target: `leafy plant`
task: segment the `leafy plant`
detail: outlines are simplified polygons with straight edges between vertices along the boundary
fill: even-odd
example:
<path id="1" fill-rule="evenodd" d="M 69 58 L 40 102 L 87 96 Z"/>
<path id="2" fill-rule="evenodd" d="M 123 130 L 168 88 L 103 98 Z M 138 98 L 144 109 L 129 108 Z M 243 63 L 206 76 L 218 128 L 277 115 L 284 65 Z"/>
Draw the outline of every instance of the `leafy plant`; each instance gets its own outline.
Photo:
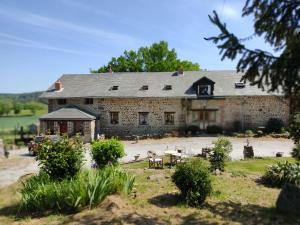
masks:
<path id="1" fill-rule="evenodd" d="M 264 183 L 271 186 L 280 187 L 286 183 L 298 184 L 299 186 L 300 182 L 300 164 L 295 164 L 287 161 L 285 162 L 278 162 L 270 166 L 262 178 L 263 183 Z"/>
<path id="2" fill-rule="evenodd" d="M 253 131 L 249 129 L 245 131 L 245 135 L 248 137 L 253 137 L 254 135 Z"/>
<path id="3" fill-rule="evenodd" d="M 212 193 L 212 181 L 208 166 L 204 160 L 194 159 L 195 160 L 190 160 L 184 163 L 178 164 L 174 173 L 172 176 L 172 180 L 179 189 L 182 195 L 185 199 L 188 205 L 197 207 L 204 203 L 206 197 Z"/>
<path id="4" fill-rule="evenodd" d="M 223 128 L 219 126 L 215 125 L 210 125 L 209 127 L 208 125 L 206 129 L 208 134 L 222 134 L 223 132 Z"/>
<path id="5" fill-rule="evenodd" d="M 294 158 L 298 161 L 300 162 L 300 142 L 296 143 L 296 144 L 294 148 L 293 147 L 292 153 L 291 153 Z"/>
<path id="6" fill-rule="evenodd" d="M 291 123 L 290 128 L 290 135 L 292 139 L 293 139 L 295 143 L 300 143 L 300 112 L 297 113 L 296 112 Z M 300 94 L 299 95 L 300 97 Z"/>
<path id="7" fill-rule="evenodd" d="M 125 155 L 124 148 L 124 147 L 121 142 L 116 139 L 113 138 L 109 140 L 104 140 L 94 141 L 91 146 L 92 147 L 91 149 L 92 157 L 95 161 L 99 167 L 103 167 L 109 164 L 110 164 L 114 165 L 118 163 L 118 159 L 121 158 Z"/>
<path id="8" fill-rule="evenodd" d="M 277 118 L 270 118 L 267 123 L 266 126 L 266 131 L 269 133 L 281 133 L 282 129 L 284 125 L 282 120 Z"/>
<path id="9" fill-rule="evenodd" d="M 193 125 L 191 125 L 187 127 L 187 131 L 190 132 L 191 132 L 192 135 L 196 135 L 198 131 L 199 133 L 200 129 L 199 126 Z"/>
<path id="10" fill-rule="evenodd" d="M 78 173 L 81 168 L 83 164 L 84 151 L 83 144 L 80 137 L 69 138 L 65 136 L 55 141 L 46 136 L 42 141 L 38 147 L 36 159 L 39 163 L 40 168 L 44 173 L 48 174 L 51 179 L 57 180 L 61 180 L 65 178 L 72 178 Z"/>
<path id="11" fill-rule="evenodd" d="M 71 212 L 78 211 L 86 207 L 90 208 L 94 207 L 104 200 L 107 195 L 115 193 L 122 193 L 127 195 L 131 193 L 134 184 L 135 178 L 117 167 L 106 167 L 102 170 L 84 171 L 70 179 L 65 179 L 61 181 L 55 181 L 51 180 L 48 174 L 42 172 L 37 176 L 32 177 L 23 183 L 23 187 L 21 191 L 22 198 L 21 201 L 21 210 L 29 212 L 37 212 L 41 213 L 46 211 L 63 212 Z"/>
<path id="12" fill-rule="evenodd" d="M 209 160 L 211 164 L 211 169 L 214 170 L 219 169 L 220 171 L 224 171 L 225 167 L 225 161 L 230 159 L 229 155 L 232 150 L 232 146 L 231 141 L 223 137 L 220 137 L 216 140 L 218 141 L 213 142 L 214 146 L 212 150 L 212 154 L 210 154 L 209 159 Z"/>

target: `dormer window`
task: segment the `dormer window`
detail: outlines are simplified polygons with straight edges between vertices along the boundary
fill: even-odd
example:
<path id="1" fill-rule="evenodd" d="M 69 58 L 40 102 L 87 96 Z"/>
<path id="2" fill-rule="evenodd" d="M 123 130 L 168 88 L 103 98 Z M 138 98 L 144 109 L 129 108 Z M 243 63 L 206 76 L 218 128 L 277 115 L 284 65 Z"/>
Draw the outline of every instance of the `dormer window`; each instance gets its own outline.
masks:
<path id="1" fill-rule="evenodd" d="M 197 81 L 193 84 L 193 89 L 195 93 L 196 93 L 198 97 L 203 97 L 212 96 L 214 91 L 214 86 L 215 82 L 211 80 L 206 77 L 203 77 Z"/>
<path id="2" fill-rule="evenodd" d="M 148 85 L 143 85 L 141 88 L 141 90 L 148 90 Z"/>
<path id="3" fill-rule="evenodd" d="M 120 86 L 112 86 L 111 90 L 118 90 L 118 87 Z"/>
<path id="4" fill-rule="evenodd" d="M 165 85 L 164 89 L 167 90 L 172 90 L 172 85 Z"/>
<path id="5" fill-rule="evenodd" d="M 197 95 L 204 96 L 211 95 L 211 85 L 198 85 Z"/>

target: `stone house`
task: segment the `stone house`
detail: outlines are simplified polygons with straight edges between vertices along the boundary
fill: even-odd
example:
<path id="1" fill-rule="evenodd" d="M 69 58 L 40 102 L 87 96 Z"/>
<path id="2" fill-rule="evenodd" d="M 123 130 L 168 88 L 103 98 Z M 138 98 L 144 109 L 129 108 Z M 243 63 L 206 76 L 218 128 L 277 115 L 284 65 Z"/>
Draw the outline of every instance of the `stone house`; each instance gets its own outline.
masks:
<path id="1" fill-rule="evenodd" d="M 212 125 L 217 125 L 229 130 L 233 127 L 235 120 L 240 122 L 242 129 L 263 127 L 270 118 L 279 118 L 287 125 L 290 112 L 290 101 L 280 93 L 269 93 L 248 84 L 240 83 L 242 74 L 234 71 L 180 71 L 176 72 L 150 72 L 87 74 L 63 75 L 40 96 L 48 101 L 48 108 L 49 114 L 40 117 L 41 132 L 49 131 L 72 134 L 81 133 L 88 143 L 99 134 L 104 134 L 110 136 L 120 136 L 169 133 L 183 127 L 196 126 L 203 130 Z"/>

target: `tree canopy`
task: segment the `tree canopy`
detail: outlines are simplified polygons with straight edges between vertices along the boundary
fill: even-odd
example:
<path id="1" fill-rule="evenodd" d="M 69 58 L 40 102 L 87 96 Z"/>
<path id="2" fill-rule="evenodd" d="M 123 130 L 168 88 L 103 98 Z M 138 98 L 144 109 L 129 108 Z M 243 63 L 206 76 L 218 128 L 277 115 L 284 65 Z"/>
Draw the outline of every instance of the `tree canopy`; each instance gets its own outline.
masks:
<path id="1" fill-rule="evenodd" d="M 189 71 L 195 71 L 200 69 L 199 63 L 194 63 L 190 61 L 186 60 L 181 60 L 177 58 L 177 54 L 174 48 L 170 50 L 168 46 L 168 43 L 164 41 L 160 41 L 159 43 L 155 43 L 148 47 L 141 47 L 136 51 L 132 50 L 128 51 L 124 51 L 123 55 L 118 57 L 114 57 L 105 65 L 95 70 L 91 70 L 92 73 L 105 73 L 109 71 L 111 66 L 112 71 L 117 72 L 152 72 L 175 71 L 180 68 Z"/>
<path id="2" fill-rule="evenodd" d="M 239 59 L 236 67 L 237 71 L 245 72 L 242 81 L 248 80 L 253 85 L 258 85 L 258 87 L 272 91 L 278 90 L 280 87 L 287 96 L 299 94 L 300 86 L 300 4 L 300 0 L 247 0 L 242 12 L 242 16 L 254 15 L 254 29 L 255 33 L 248 38 L 241 39 L 227 29 L 226 24 L 221 22 L 215 10 L 209 18 L 212 23 L 218 27 L 221 33 L 217 36 L 210 37 L 205 39 L 214 42 L 220 50 L 222 56 L 222 60 L 227 59 L 233 60 L 238 57 Z M 276 55 L 266 51 L 258 49 L 248 49 L 244 43 L 248 39 L 256 36 L 263 37 L 266 43 L 272 46 Z"/>

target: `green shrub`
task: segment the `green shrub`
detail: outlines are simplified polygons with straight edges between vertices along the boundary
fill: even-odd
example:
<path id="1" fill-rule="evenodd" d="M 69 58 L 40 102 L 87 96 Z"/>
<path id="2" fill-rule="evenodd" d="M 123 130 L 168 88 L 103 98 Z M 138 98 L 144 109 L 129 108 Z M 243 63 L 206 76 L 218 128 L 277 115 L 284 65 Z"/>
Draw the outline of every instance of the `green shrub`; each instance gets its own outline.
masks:
<path id="1" fill-rule="evenodd" d="M 109 164 L 110 164 L 114 165 L 118 163 L 118 159 L 123 157 L 124 155 L 125 157 L 124 147 L 121 142 L 113 138 L 113 139 L 108 140 L 104 140 L 94 141 L 91 146 L 92 147 L 91 149 L 92 157 L 96 163 L 98 167 L 103 167 Z"/>
<path id="2" fill-rule="evenodd" d="M 285 162 L 278 162 L 270 166 L 265 173 L 262 178 L 263 183 L 264 183 L 271 186 L 280 187 L 286 183 L 298 184 L 299 186 L 300 182 L 300 164 L 295 164 L 287 161 Z"/>
<path id="3" fill-rule="evenodd" d="M 284 124 L 282 120 L 277 118 L 270 118 L 267 123 L 266 126 L 266 132 L 269 133 L 281 133 L 282 127 L 283 129 Z"/>
<path id="4" fill-rule="evenodd" d="M 191 125 L 187 127 L 187 131 L 190 132 L 191 132 L 192 135 L 196 135 L 200 130 L 199 126 L 193 125 Z"/>
<path id="5" fill-rule="evenodd" d="M 290 135 L 292 139 L 293 139 L 295 143 L 300 143 L 300 112 L 299 112 L 295 114 L 291 123 L 290 128 Z"/>
<path id="6" fill-rule="evenodd" d="M 65 179 L 61 181 L 55 181 L 51 180 L 48 174 L 42 172 L 37 176 L 32 177 L 23 183 L 23 188 L 21 191 L 22 198 L 21 199 L 21 210 L 32 213 L 41 213 L 50 211 L 57 212 L 75 212 L 87 207 L 90 208 L 94 207 L 104 200 L 107 195 L 115 193 L 122 193 L 128 195 L 131 191 L 133 187 L 135 179 L 134 177 L 128 174 L 121 169 L 116 167 L 107 167 L 102 170 L 84 171 L 80 173 L 76 176 L 70 179 Z"/>
<path id="7" fill-rule="evenodd" d="M 292 151 L 292 155 L 296 160 L 300 162 L 300 142 L 296 143 L 296 144 Z"/>
<path id="8" fill-rule="evenodd" d="M 245 131 L 245 135 L 248 137 L 253 137 L 254 135 L 253 131 L 249 129 Z"/>
<path id="9" fill-rule="evenodd" d="M 79 137 L 69 138 L 65 136 L 55 141 L 51 140 L 47 135 L 42 141 L 38 147 L 36 159 L 39 163 L 40 169 L 47 174 L 48 174 L 51 179 L 57 180 L 61 180 L 65 178 L 69 178 L 73 177 L 78 173 L 81 168 L 83 164 L 84 152 L 83 143 Z"/>
<path id="10" fill-rule="evenodd" d="M 218 141 L 213 142 L 214 146 L 212 150 L 212 152 L 209 157 L 209 160 L 211 164 L 211 169 L 214 170 L 219 169 L 220 171 L 224 171 L 225 167 L 225 162 L 230 159 L 229 155 L 232 150 L 232 145 L 228 138 L 220 137 L 216 140 Z"/>
<path id="11" fill-rule="evenodd" d="M 242 129 L 241 122 L 237 120 L 236 119 L 233 123 L 232 127 L 234 132 L 240 132 Z"/>
<path id="12" fill-rule="evenodd" d="M 208 134 L 222 134 L 223 132 L 223 128 L 219 126 L 215 125 L 209 125 L 211 126 L 207 126 L 206 130 Z"/>
<path id="13" fill-rule="evenodd" d="M 212 191 L 212 181 L 208 166 L 204 160 L 194 159 L 177 165 L 174 173 L 172 176 L 172 180 L 179 189 L 182 195 L 185 199 L 188 205 L 197 207 L 204 203 L 206 197 L 210 195 Z"/>

